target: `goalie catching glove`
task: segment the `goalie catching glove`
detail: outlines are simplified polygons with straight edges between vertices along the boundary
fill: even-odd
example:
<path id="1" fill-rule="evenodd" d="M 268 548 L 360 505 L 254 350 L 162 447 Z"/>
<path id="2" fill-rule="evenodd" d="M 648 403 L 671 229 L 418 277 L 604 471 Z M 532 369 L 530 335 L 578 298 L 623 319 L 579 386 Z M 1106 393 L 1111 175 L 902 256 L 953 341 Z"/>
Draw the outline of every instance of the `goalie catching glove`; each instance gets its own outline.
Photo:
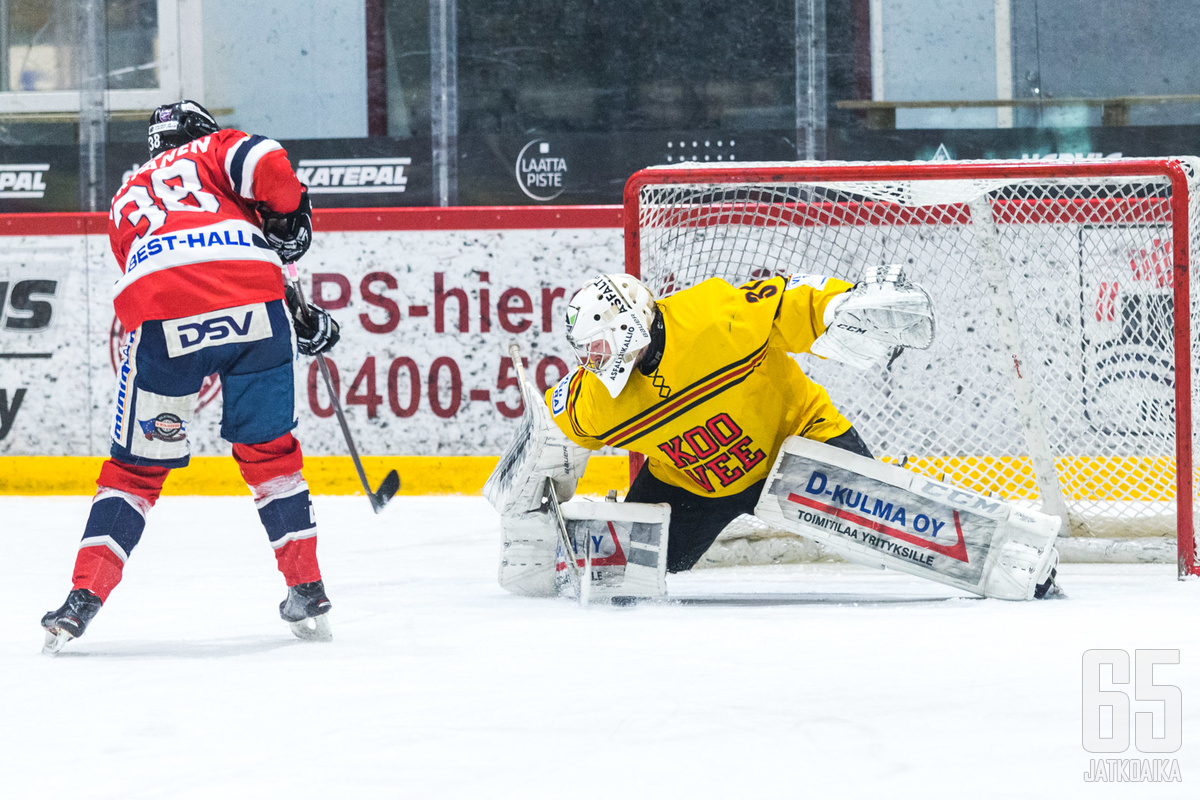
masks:
<path id="1" fill-rule="evenodd" d="M 294 286 L 288 283 L 285 287 L 285 297 L 292 318 L 297 339 L 297 348 L 302 355 L 311 356 L 326 352 L 332 348 L 340 339 L 340 326 L 325 310 L 310 303 L 304 304 Z"/>
<path id="2" fill-rule="evenodd" d="M 862 370 L 888 359 L 896 348 L 911 347 L 924 350 L 931 345 L 934 337 L 934 313 L 931 299 L 925 289 L 906 280 L 901 264 L 869 267 L 852 290 L 830 300 L 824 312 L 825 333 L 814 342 L 810 349 L 816 355 L 840 361 Z"/>

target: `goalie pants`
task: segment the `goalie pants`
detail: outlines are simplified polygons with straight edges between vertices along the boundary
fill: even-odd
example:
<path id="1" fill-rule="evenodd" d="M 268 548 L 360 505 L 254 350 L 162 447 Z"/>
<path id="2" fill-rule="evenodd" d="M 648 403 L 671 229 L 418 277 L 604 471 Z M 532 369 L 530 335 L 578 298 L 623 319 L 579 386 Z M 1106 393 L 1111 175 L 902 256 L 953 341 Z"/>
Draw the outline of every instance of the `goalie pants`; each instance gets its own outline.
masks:
<path id="1" fill-rule="evenodd" d="M 667 503 L 672 507 L 667 552 L 668 556 L 667 569 L 672 573 L 689 570 L 698 562 L 724 528 L 737 517 L 743 514 L 752 515 L 765 484 L 765 480 L 756 483 L 738 494 L 716 498 L 697 495 L 685 489 L 662 482 L 650 473 L 647 462 L 639 471 L 626 498 L 626 502 L 651 503 Z M 855 429 L 851 427 L 844 433 L 830 439 L 824 443 L 867 457 L 873 456 Z"/>

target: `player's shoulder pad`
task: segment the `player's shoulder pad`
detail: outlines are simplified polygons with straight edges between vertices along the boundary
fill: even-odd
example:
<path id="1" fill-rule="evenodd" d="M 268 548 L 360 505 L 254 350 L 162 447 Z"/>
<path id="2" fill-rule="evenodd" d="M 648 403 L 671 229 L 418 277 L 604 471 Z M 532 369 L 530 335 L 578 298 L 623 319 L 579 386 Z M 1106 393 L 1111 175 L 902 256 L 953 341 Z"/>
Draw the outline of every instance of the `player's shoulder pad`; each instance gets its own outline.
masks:
<path id="1" fill-rule="evenodd" d="M 249 138 L 250 134 L 240 130 L 232 128 L 223 128 L 205 137 L 218 146 L 218 152 L 223 153 L 226 158 L 230 150 L 234 149 L 240 144 Z"/>
<path id="2" fill-rule="evenodd" d="M 240 140 L 250 135 L 246 132 L 235 128 L 222 128 L 209 136 L 224 142 Z"/>
<path id="3" fill-rule="evenodd" d="M 224 160 L 226 174 L 234 191 L 242 197 L 252 201 L 258 199 L 254 196 L 253 187 L 255 170 L 260 160 L 269 153 L 284 150 L 279 142 L 264 136 L 235 131 L 237 135 L 226 140 L 228 147 Z"/>
<path id="4" fill-rule="evenodd" d="M 796 273 L 788 276 L 785 288 L 785 290 L 789 290 L 797 288 L 801 286 L 808 286 L 819 291 L 825 289 L 831 277 L 823 275 Z"/>

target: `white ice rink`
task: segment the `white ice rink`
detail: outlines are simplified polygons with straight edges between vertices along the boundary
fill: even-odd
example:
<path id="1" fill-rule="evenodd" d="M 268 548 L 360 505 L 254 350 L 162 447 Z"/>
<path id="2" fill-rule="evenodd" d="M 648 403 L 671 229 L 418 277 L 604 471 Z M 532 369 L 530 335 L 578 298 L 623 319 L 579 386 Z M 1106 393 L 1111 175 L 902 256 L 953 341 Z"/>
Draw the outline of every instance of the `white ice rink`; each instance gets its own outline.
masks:
<path id="1" fill-rule="evenodd" d="M 724 599 L 626 608 L 581 608 L 568 602 L 510 597 L 495 582 L 499 521 L 481 498 L 399 498 L 377 518 L 364 498 L 317 498 L 321 562 L 333 607 L 333 643 L 298 643 L 277 615 L 284 586 L 249 498 L 166 498 L 160 502 L 118 588 L 86 634 L 55 660 L 41 655 L 40 615 L 63 602 L 89 498 L 0 498 L 0 545 L 5 555 L 0 640 L 0 798 L 562 798 L 1081 798 L 1200 797 L 1200 581 L 1175 582 L 1173 566 L 1063 566 L 1060 577 L 1069 600 L 1025 604 L 967 598 L 907 576 L 839 565 L 726 568 L 670 578 L 675 597 Z M 1156 681 L 1182 687 L 1184 707 L 1181 784 L 1085 784 L 1090 755 L 1082 747 L 1082 654 L 1089 648 L 1178 648 L 1182 663 L 1156 669 Z M 1162 707 L 1135 701 L 1134 712 Z"/>

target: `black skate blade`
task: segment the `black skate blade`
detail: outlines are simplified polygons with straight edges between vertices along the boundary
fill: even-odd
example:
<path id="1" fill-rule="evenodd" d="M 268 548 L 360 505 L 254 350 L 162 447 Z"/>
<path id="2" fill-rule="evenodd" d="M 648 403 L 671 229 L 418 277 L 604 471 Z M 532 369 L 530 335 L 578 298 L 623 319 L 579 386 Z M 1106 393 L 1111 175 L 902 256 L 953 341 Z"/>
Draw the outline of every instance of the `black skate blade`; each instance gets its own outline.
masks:
<path id="1" fill-rule="evenodd" d="M 396 494 L 400 488 L 400 479 L 397 471 L 391 470 L 385 478 L 377 491 L 369 495 L 372 507 L 376 514 L 380 513 L 383 508 Z"/>

